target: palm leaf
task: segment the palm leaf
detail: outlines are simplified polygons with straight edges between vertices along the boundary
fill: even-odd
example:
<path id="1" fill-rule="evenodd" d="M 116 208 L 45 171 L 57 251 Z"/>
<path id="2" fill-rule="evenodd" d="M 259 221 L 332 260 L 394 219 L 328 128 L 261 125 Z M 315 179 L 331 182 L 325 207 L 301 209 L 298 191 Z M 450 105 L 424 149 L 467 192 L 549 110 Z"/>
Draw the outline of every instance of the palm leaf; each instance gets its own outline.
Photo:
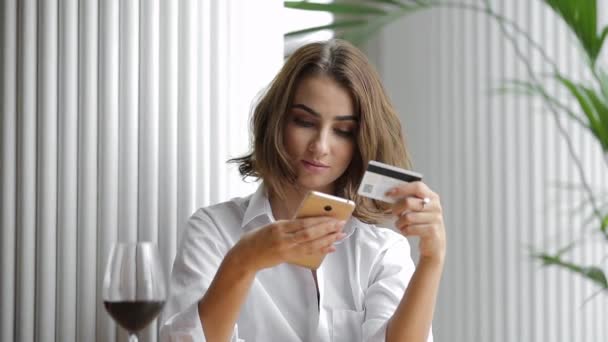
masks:
<path id="1" fill-rule="evenodd" d="M 598 96 L 594 90 L 584 87 L 580 87 L 582 88 L 594 109 L 596 116 L 597 121 L 596 122 L 599 131 L 598 138 L 604 150 L 604 151 L 608 152 L 608 107 L 604 101 Z"/>
<path id="2" fill-rule="evenodd" d="M 426 6 L 418 5 L 410 5 L 399 10 L 393 11 L 386 15 L 375 17 L 368 21 L 367 25 L 361 27 L 341 34 L 340 37 L 351 42 L 356 45 L 360 45 L 369 39 L 372 35 L 391 23 L 401 18 L 418 10 L 424 9 Z"/>
<path id="3" fill-rule="evenodd" d="M 385 10 L 377 6 L 373 6 L 353 3 L 319 3 L 304 1 L 285 1 L 283 5 L 287 8 L 314 11 L 320 11 L 334 14 L 363 15 L 382 15 L 387 14 Z"/>
<path id="4" fill-rule="evenodd" d="M 602 32 L 599 39 L 599 49 L 601 52 L 601 49 L 605 40 L 608 35 L 608 26 L 606 26 L 602 31 Z M 598 52 L 599 54 L 599 51 Z"/>
<path id="5" fill-rule="evenodd" d="M 600 84 L 600 86 L 604 99 L 608 99 L 608 74 L 607 74 L 601 69 L 600 68 L 597 74 L 598 76 L 598 81 Z"/>
<path id="6" fill-rule="evenodd" d="M 596 0 L 544 0 L 548 5 L 553 8 L 558 15 L 563 19 L 575 34 L 591 61 L 594 65 L 600 51 L 606 34 L 605 31 L 598 37 L 597 12 L 597 4 Z"/>
<path id="7" fill-rule="evenodd" d="M 496 89 L 497 92 L 501 94 L 511 93 L 530 96 L 540 96 L 546 103 L 557 107 L 567 114 L 572 119 L 586 129 L 590 129 L 589 125 L 579 116 L 577 115 L 565 105 L 560 102 L 554 97 L 550 96 L 542 85 L 533 83 L 534 82 L 520 80 L 514 79 L 516 80 L 508 80 L 504 81 L 502 86 Z"/>
<path id="8" fill-rule="evenodd" d="M 402 8 L 405 8 L 409 6 L 410 5 L 401 2 L 397 0 L 367 0 L 367 2 L 374 3 L 378 3 L 390 5 Z"/>
<path id="9" fill-rule="evenodd" d="M 336 15 L 347 15 L 354 18 L 349 21 L 344 21 L 334 28 L 328 25 L 313 27 L 287 33 L 286 36 L 291 36 L 306 33 L 310 33 L 322 30 L 331 29 L 346 29 L 340 32 L 336 32 L 336 36 L 349 41 L 356 45 L 360 45 L 367 40 L 375 33 L 390 23 L 416 10 L 428 8 L 428 4 L 421 2 L 416 2 L 408 4 L 395 0 L 367 0 L 368 3 L 373 3 L 378 5 L 372 5 L 357 3 L 350 4 L 344 3 L 319 3 L 304 1 L 285 1 L 284 6 L 288 8 L 312 11 L 320 11 L 330 13 Z M 396 6 L 387 11 L 381 5 L 387 5 Z"/>
<path id="10" fill-rule="evenodd" d="M 551 255 L 544 253 L 533 255 L 537 258 L 541 260 L 544 266 L 550 266 L 552 265 L 567 269 L 571 271 L 579 274 L 595 283 L 603 289 L 608 291 L 608 281 L 602 269 L 596 266 L 583 266 L 562 260 L 560 254 L 555 255 Z"/>
<path id="11" fill-rule="evenodd" d="M 347 28 L 351 28 L 361 26 L 367 24 L 367 21 L 363 19 L 356 19 L 350 20 L 337 21 L 327 25 L 317 26 L 295 31 L 292 31 L 285 34 L 285 37 L 295 36 L 298 35 L 315 32 L 323 30 L 335 30 Z"/>
<path id="12" fill-rule="evenodd" d="M 597 112 L 605 110 L 605 107 L 602 107 L 600 102 L 596 103 L 594 100 L 595 91 L 576 84 L 565 77 L 557 76 L 557 78 L 570 92 L 577 100 L 583 112 L 587 118 L 589 126 L 592 132 L 598 139 L 605 151 L 608 151 L 608 126 L 605 126 L 601 118 L 605 115 Z"/>

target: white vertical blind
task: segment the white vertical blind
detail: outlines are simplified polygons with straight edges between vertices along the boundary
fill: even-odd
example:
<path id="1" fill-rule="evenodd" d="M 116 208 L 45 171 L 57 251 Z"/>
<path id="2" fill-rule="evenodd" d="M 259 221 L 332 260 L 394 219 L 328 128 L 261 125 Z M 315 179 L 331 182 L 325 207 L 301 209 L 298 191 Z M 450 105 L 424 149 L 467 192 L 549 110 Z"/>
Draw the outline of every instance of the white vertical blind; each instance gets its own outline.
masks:
<path id="1" fill-rule="evenodd" d="M 123 241 L 137 241 L 138 195 L 138 184 L 137 180 L 138 170 L 138 144 L 139 132 L 138 125 L 139 85 L 139 1 L 120 1 L 119 17 L 120 29 L 119 40 L 119 131 L 119 170 L 118 225 L 119 239 Z"/>
<path id="2" fill-rule="evenodd" d="M 180 52 L 178 59 L 178 72 L 177 123 L 177 166 L 177 212 L 178 222 L 177 241 L 180 241 L 182 227 L 194 207 L 193 193 L 194 171 L 192 167 L 195 147 L 191 144 L 194 130 L 193 119 L 196 110 L 194 103 L 196 96 L 196 70 L 195 66 L 197 61 L 195 56 L 198 50 L 199 42 L 195 38 L 194 30 L 196 11 L 198 1 L 192 0 L 178 1 L 179 18 L 178 23 L 178 48 Z M 211 27 L 218 27 L 218 35 L 222 34 L 224 30 L 218 26 Z M 214 83 L 214 87 L 221 87 L 219 83 Z M 210 128 L 209 134 L 213 134 L 214 128 Z M 218 64 L 216 70 L 220 70 L 222 66 Z M 225 2 L 217 1 L 218 5 Z M 213 74 L 206 76 L 213 78 Z"/>
<path id="3" fill-rule="evenodd" d="M 0 273 L 2 277 L 0 292 L 0 341 L 125 341 L 125 331 L 119 329 L 104 310 L 101 297 L 101 284 L 110 247 L 116 241 L 157 241 L 164 269 L 168 277 L 184 223 L 195 208 L 251 192 L 256 185 L 240 183 L 235 168 L 224 162 L 247 151 L 249 142 L 246 132 L 251 101 L 273 77 L 283 61 L 283 41 L 279 23 L 258 18 L 280 18 L 282 1 L 249 2 L 242 0 L 172 1 L 168 0 L 108 1 L 83 0 L 23 1 L 5 0 L 0 3 L 1 26 L 0 213 Z M 158 325 L 154 323 L 141 334 L 141 341 L 156 341 Z"/>
<path id="4" fill-rule="evenodd" d="M 210 111 L 217 114 L 211 117 L 210 124 L 213 128 L 210 136 L 211 142 L 216 141 L 226 134 L 225 120 L 217 120 L 223 112 L 227 111 L 229 105 L 226 99 L 227 94 L 226 91 L 226 82 L 220 77 L 219 72 L 221 66 L 228 62 L 227 59 L 230 58 L 226 52 L 227 45 L 223 43 L 227 40 L 230 33 L 226 29 L 228 24 L 226 15 L 227 13 L 227 2 L 218 2 L 216 6 L 212 6 L 210 20 L 212 26 L 224 27 L 224 30 L 220 30 L 219 34 L 210 36 L 210 42 L 209 49 L 212 51 L 210 55 L 211 63 L 219 66 L 219 68 L 211 68 L 211 78 L 213 86 L 210 90 L 210 94 L 211 98 L 216 98 L 218 101 L 211 102 Z M 225 185 L 223 181 L 225 175 L 218 174 L 219 178 L 217 182 L 211 182 L 210 193 L 210 199 L 213 203 L 221 194 Z M 225 154 L 225 145 L 220 144 L 213 146 L 219 153 L 210 155 L 210 164 L 214 168 L 218 168 L 221 162 L 219 156 Z"/>
<path id="5" fill-rule="evenodd" d="M 99 145 L 98 149 L 99 167 L 99 189 L 107 189 L 107 191 L 99 191 L 98 204 L 99 208 L 98 227 L 98 243 L 96 277 L 100 280 L 104 277 L 105 266 L 100 260 L 107 260 L 112 243 L 118 239 L 118 172 L 119 111 L 119 35 L 120 31 L 119 10 L 119 0 L 107 0 L 100 3 L 99 12 L 99 71 L 102 76 L 99 83 Z M 115 337 L 115 325 L 98 301 L 96 308 L 96 325 L 97 339 L 103 341 L 112 341 Z M 101 294 L 102 282 L 97 280 L 97 295 Z M 68 341 L 75 341 L 71 337 Z"/>
<path id="6" fill-rule="evenodd" d="M 159 180 L 158 176 L 159 163 L 158 153 L 159 143 L 159 101 L 158 97 L 159 91 L 159 0 L 150 0 L 141 2 L 140 15 L 140 49 L 141 53 L 139 68 L 140 87 L 139 96 L 139 144 L 138 187 L 139 191 L 138 196 L 138 240 L 158 242 L 158 218 L 156 214 L 158 206 Z M 151 341 L 156 341 L 157 326 L 156 321 L 147 327 L 140 336 L 142 340 Z"/>
<path id="7" fill-rule="evenodd" d="M 78 13 L 77 0 L 71 1 L 61 1 L 59 9 L 59 23 L 58 82 L 57 86 L 58 96 L 58 162 L 57 177 L 58 181 L 57 204 L 58 208 L 57 229 L 57 248 L 57 274 L 62 275 L 57 277 L 57 288 L 56 311 L 63 314 L 54 316 L 56 326 L 55 337 L 68 341 L 76 341 L 76 304 L 77 274 L 74 270 L 77 266 L 77 214 L 78 198 L 77 194 L 78 146 L 78 99 L 77 95 L 78 83 Z"/>
<path id="8" fill-rule="evenodd" d="M 37 281 L 45 286 L 36 286 L 36 313 L 35 322 L 36 340 L 42 340 L 46 336 L 55 336 L 55 298 L 57 269 L 56 265 L 57 207 L 56 203 L 57 189 L 57 81 L 58 6 L 57 1 L 50 0 L 39 3 L 39 31 L 40 37 L 38 61 L 38 100 L 37 121 L 39 125 L 38 131 L 37 178 L 37 207 L 36 218 L 37 236 L 36 275 Z"/>
<path id="9" fill-rule="evenodd" d="M 203 77 L 212 75 L 211 60 L 211 53 L 201 53 L 198 62 L 198 70 L 199 74 L 197 87 L 202 90 L 198 95 L 197 110 L 204 113 L 211 113 L 211 92 L 213 81 L 212 77 Z M 199 184 L 211 184 L 210 172 L 204 172 L 204 165 L 210 165 L 211 161 L 212 141 L 211 135 L 201 130 L 196 130 L 196 140 L 200 142 L 197 147 L 197 151 L 196 155 L 198 167 L 196 171 L 197 176 L 195 180 Z M 212 23 L 211 19 L 213 15 L 211 2 L 207 1 L 202 1 L 199 6 L 199 10 L 200 22 L 197 33 L 199 47 L 203 51 L 211 51 L 211 31 Z M 212 115 L 197 116 L 197 125 L 201 127 L 211 127 Z M 210 203 L 211 191 L 197 192 L 196 203 Z M 239 44 L 245 44 L 246 41 L 241 40 Z M 233 69 L 239 66 L 232 65 Z M 249 69 L 249 74 L 253 71 Z M 251 41 L 258 42 L 256 39 Z M 250 78 L 255 79 L 253 75 Z M 260 33 L 261 37 L 264 34 Z"/>
<path id="10" fill-rule="evenodd" d="M 77 270 L 78 274 L 76 300 L 77 300 L 76 341 L 90 341 L 95 339 L 96 306 L 99 302 L 96 293 L 97 280 L 95 267 L 97 252 L 97 162 L 98 86 L 98 4 L 96 0 L 79 1 L 78 7 L 79 11 L 78 72 L 78 163 L 77 178 L 78 182 L 77 227 Z"/>
<path id="11" fill-rule="evenodd" d="M 389 27 L 381 36 L 382 55 L 378 62 L 385 83 L 402 117 L 416 168 L 424 174 L 426 181 L 442 195 L 448 233 L 448 254 L 434 326 L 435 339 L 452 341 L 608 341 L 605 321 L 607 316 L 608 297 L 603 293 L 586 302 L 599 288 L 580 276 L 555 267 L 541 268 L 539 262 L 531 258 L 529 247 L 552 253 L 596 227 L 582 228 L 586 213 L 579 207 L 586 197 L 581 190 L 565 189 L 564 184 L 581 184 L 565 141 L 558 131 L 555 120 L 537 98 L 499 94 L 495 91 L 505 79 L 526 78 L 526 67 L 517 59 L 511 43 L 504 38 L 497 23 L 486 16 L 458 10 L 431 10 L 402 20 Z M 572 36 L 563 23 L 542 1 L 496 1 L 491 2 L 497 11 L 512 19 L 544 47 L 563 72 L 578 80 L 586 80 L 584 60 Z M 559 120 L 569 133 L 593 189 L 599 192 L 608 190 L 608 176 L 600 147 L 590 134 L 563 116 Z M 607 249 L 605 240 L 596 234 L 586 236 L 584 245 L 568 253 L 566 257 L 579 263 L 598 265 L 607 272 L 605 257 Z M 519 44 L 537 73 L 550 72 L 549 65 L 521 38 Z M 551 91 L 569 105 L 575 106 L 565 90 L 553 84 Z M 605 2 L 598 2 L 603 12 L 599 18 L 607 18 Z M 599 61 L 606 66 L 606 58 Z"/>
<path id="12" fill-rule="evenodd" d="M 141 147 L 139 174 L 139 199 L 140 207 L 138 221 L 138 236 L 140 240 L 157 242 L 157 237 L 158 217 L 155 213 L 158 206 L 158 169 L 159 101 L 158 97 L 159 89 L 159 0 L 151 0 L 142 2 L 140 30 L 141 34 L 140 85 L 140 113 L 139 117 L 140 137 L 139 143 Z"/>
<path id="13" fill-rule="evenodd" d="M 17 58 L 18 54 L 17 45 L 17 26 L 18 8 L 16 0 L 3 2 L 3 7 L 1 13 L 1 27 L 0 44 L 3 48 L 0 52 L 0 68 L 2 68 L 3 76 L 1 80 L 0 101 L 0 110 L 2 114 L 0 118 L 0 223 L 0 270 L 3 275 L 0 284 L 0 312 L 4 313 L 0 316 L 0 340 L 8 341 L 15 338 L 14 322 L 16 315 L 15 307 L 16 303 L 16 261 L 18 257 L 16 253 L 17 233 L 16 225 L 17 201 L 18 197 L 16 190 L 20 187 L 16 184 L 17 156 L 17 139 L 19 127 L 16 114 L 18 105 L 17 92 Z"/>
<path id="14" fill-rule="evenodd" d="M 177 43 L 178 35 L 177 27 L 178 15 L 178 2 L 172 1 L 160 1 L 160 12 L 166 14 L 160 17 L 159 24 L 163 29 L 158 33 L 163 44 L 159 51 L 159 92 L 164 95 L 159 97 L 159 127 L 163 128 L 159 133 L 159 167 L 159 183 L 159 208 L 164 208 L 158 212 L 159 222 L 159 240 L 158 245 L 166 271 L 171 269 L 173 257 L 176 253 L 177 239 L 177 229 L 171 229 L 176 226 L 177 218 L 177 124 L 177 110 L 178 80 L 177 65 L 178 47 Z M 201 25 L 206 21 L 201 20 Z"/>
<path id="15" fill-rule="evenodd" d="M 36 215 L 31 214 L 37 212 L 36 201 L 36 116 L 37 100 L 36 96 L 37 72 L 37 3 L 33 0 L 19 2 L 19 10 L 18 47 L 17 116 L 18 120 L 17 167 L 17 221 L 16 225 L 17 241 L 16 318 L 16 324 L 15 339 L 21 341 L 33 341 L 35 334 L 35 266 L 36 250 L 35 246 L 36 222 Z"/>

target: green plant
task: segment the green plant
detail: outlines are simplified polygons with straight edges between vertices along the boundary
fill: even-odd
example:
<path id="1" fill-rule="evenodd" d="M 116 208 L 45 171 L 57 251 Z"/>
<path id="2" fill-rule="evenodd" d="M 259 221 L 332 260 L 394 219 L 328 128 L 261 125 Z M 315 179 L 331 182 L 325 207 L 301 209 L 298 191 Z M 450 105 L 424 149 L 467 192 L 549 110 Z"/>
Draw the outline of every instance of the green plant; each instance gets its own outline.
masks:
<path id="1" fill-rule="evenodd" d="M 598 8 L 596 0 L 542 0 L 546 5 L 551 7 L 565 23 L 574 35 L 587 60 L 586 66 L 593 79 L 587 82 L 577 82 L 562 73 L 540 44 L 514 22 L 495 11 L 488 0 L 484 0 L 479 4 L 434 0 L 363 0 L 365 1 L 330 3 L 324 4 L 307 1 L 285 1 L 285 7 L 304 10 L 330 12 L 338 18 L 333 24 L 289 33 L 287 37 L 324 29 L 335 29 L 336 36 L 360 45 L 387 25 L 407 15 L 423 10 L 435 8 L 448 8 L 473 11 L 484 14 L 494 19 L 500 27 L 502 34 L 512 45 L 520 62 L 525 66 L 527 79 L 507 82 L 499 89 L 503 92 L 514 92 L 521 94 L 540 97 L 554 119 L 560 134 L 567 142 L 569 153 L 575 164 L 586 198 L 585 206 L 591 207 L 592 215 L 586 223 L 594 226 L 593 232 L 599 234 L 608 244 L 608 209 L 605 204 L 598 201 L 594 192 L 586 178 L 583 166 L 571 140 L 569 133 L 562 121 L 563 116 L 573 120 L 587 130 L 601 146 L 606 166 L 608 169 L 608 72 L 597 62 L 608 33 L 608 26 L 602 28 L 598 27 Z M 532 255 L 546 266 L 553 265 L 569 270 L 584 277 L 598 285 L 601 291 L 608 291 L 608 283 L 606 275 L 599 265 L 580 265 L 568 260 L 565 256 L 567 252 L 583 242 L 579 241 L 572 242 L 553 253 L 532 251 Z M 558 97 L 552 95 L 547 84 L 547 75 L 538 75 L 530 63 L 530 59 L 520 46 L 521 38 L 543 57 L 543 62 L 549 64 L 552 70 L 548 78 L 567 90 L 577 104 L 577 109 L 570 108 Z"/>

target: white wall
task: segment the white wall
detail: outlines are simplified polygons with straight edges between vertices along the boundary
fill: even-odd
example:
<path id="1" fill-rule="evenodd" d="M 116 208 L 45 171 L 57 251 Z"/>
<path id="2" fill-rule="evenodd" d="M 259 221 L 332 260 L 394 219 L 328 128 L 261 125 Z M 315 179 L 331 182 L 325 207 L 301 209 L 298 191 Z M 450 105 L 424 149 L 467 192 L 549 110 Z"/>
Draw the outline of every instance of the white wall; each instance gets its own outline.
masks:
<path id="1" fill-rule="evenodd" d="M 552 252 L 580 236 L 583 215 L 577 207 L 583 199 L 579 191 L 565 190 L 556 183 L 580 183 L 563 138 L 558 134 L 554 120 L 536 99 L 489 94 L 504 79 L 524 76 L 524 66 L 515 59 L 513 47 L 501 36 L 497 23 L 470 12 L 435 10 L 406 18 L 388 28 L 372 45 L 377 47 L 372 54 L 395 104 L 401 113 L 416 169 L 424 174 L 427 182 L 442 195 L 448 231 L 448 259 L 441 289 L 434 330 L 437 341 L 608 341 L 608 296 L 603 293 L 584 303 L 598 288 L 579 276 L 554 268 L 541 268 L 538 261 L 530 259 L 529 246 Z M 564 71 L 575 76 L 581 75 L 581 59 L 562 23 L 538 1 L 515 0 L 492 2 L 500 11 L 515 20 L 542 43 Z M 582 158 L 588 179 L 595 190 L 608 189 L 608 174 L 598 145 L 571 121 L 562 120 Z M 597 235 L 587 236 L 585 245 L 566 255 L 573 260 L 599 265 L 606 271 L 606 242 Z M 530 60 L 537 70 L 546 70 L 537 54 Z M 555 93 L 567 102 L 566 92 L 559 90 Z M 524 51 L 530 51 L 530 46 L 524 45 Z"/>

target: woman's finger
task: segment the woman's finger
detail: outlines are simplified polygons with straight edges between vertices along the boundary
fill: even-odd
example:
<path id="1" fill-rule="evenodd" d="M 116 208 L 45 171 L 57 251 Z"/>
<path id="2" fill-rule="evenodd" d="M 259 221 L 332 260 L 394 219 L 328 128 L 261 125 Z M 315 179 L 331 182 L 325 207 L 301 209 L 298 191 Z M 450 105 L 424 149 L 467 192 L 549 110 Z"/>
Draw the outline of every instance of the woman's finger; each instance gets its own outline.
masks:
<path id="1" fill-rule="evenodd" d="M 339 222 L 335 218 L 328 216 L 320 216 L 318 217 L 310 217 L 285 221 L 280 222 L 282 226 L 281 230 L 286 233 L 292 233 L 297 231 L 303 229 L 325 223 L 330 222 Z"/>
<path id="2" fill-rule="evenodd" d="M 399 229 L 404 235 L 409 236 L 416 236 L 422 238 L 428 238 L 433 237 L 438 238 L 441 234 L 440 229 L 441 229 L 439 224 L 415 224 L 411 225 L 406 225 Z"/>
<path id="3" fill-rule="evenodd" d="M 293 236 L 292 241 L 299 244 L 309 241 L 315 240 L 319 238 L 335 232 L 341 231 L 346 221 L 338 221 L 332 220 L 308 227 L 299 230 L 288 234 Z"/>
<path id="4" fill-rule="evenodd" d="M 340 231 L 334 232 L 313 240 L 298 244 L 294 249 L 295 253 L 310 254 L 314 254 L 322 251 L 328 247 L 332 247 L 333 243 L 345 237 L 346 234 Z"/>
<path id="5" fill-rule="evenodd" d="M 441 222 L 441 215 L 437 213 L 433 212 L 408 212 L 404 214 L 399 216 L 398 215 L 398 219 L 394 225 L 399 228 L 406 225 L 419 224 L 433 224 Z"/>
<path id="6" fill-rule="evenodd" d="M 414 197 L 424 198 L 427 197 L 433 199 L 437 197 L 437 196 L 427 185 L 420 181 L 405 183 L 393 188 L 386 193 L 386 195 L 393 198 Z"/>
<path id="7" fill-rule="evenodd" d="M 394 215 L 398 215 L 409 212 L 418 211 L 433 212 L 439 209 L 438 201 L 430 199 L 429 197 L 424 198 L 412 197 L 400 198 L 392 207 L 391 212 Z"/>

